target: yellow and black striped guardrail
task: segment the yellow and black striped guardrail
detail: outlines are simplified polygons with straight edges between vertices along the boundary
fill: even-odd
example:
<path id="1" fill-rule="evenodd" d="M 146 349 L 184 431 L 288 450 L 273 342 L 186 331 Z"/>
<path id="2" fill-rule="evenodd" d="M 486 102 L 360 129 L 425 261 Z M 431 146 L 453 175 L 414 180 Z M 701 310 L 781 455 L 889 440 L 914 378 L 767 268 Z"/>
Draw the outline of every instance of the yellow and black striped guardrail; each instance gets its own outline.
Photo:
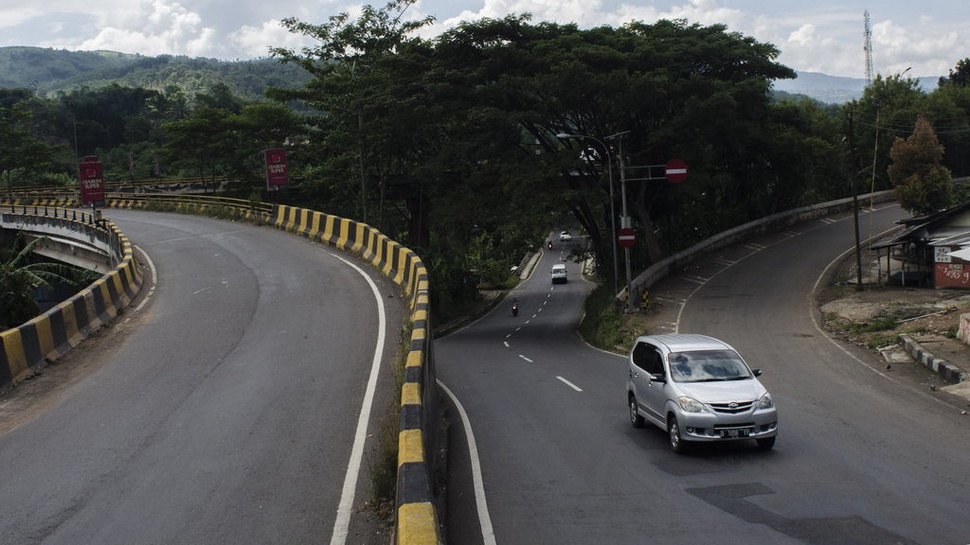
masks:
<path id="1" fill-rule="evenodd" d="M 431 346 L 431 327 L 429 311 L 429 283 L 427 270 L 417 255 L 368 225 L 348 219 L 296 207 L 278 206 L 271 222 L 276 227 L 360 256 L 398 284 L 409 298 L 412 328 L 409 351 L 406 359 L 401 396 L 401 411 L 398 447 L 396 542 L 402 545 L 434 545 L 441 542 L 432 489 L 433 463 L 436 439 L 437 392 Z"/>

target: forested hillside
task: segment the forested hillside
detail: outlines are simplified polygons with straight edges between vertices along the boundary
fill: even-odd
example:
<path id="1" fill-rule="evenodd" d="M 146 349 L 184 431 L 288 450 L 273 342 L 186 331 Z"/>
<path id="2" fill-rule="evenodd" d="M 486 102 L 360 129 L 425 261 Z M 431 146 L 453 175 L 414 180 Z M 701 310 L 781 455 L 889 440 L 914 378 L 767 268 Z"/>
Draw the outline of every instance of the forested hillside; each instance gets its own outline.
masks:
<path id="1" fill-rule="evenodd" d="M 169 86 L 178 86 L 189 98 L 208 90 L 218 83 L 224 84 L 236 95 L 249 100 L 262 98 L 266 87 L 300 87 L 309 79 L 308 72 L 294 65 L 285 65 L 271 58 L 231 62 L 212 59 L 165 55 L 155 57 L 106 51 L 73 51 L 14 46 L 0 48 L 0 88 L 24 88 L 32 90 L 41 96 L 88 87 L 93 89 L 115 84 L 128 87 L 162 91 Z"/>

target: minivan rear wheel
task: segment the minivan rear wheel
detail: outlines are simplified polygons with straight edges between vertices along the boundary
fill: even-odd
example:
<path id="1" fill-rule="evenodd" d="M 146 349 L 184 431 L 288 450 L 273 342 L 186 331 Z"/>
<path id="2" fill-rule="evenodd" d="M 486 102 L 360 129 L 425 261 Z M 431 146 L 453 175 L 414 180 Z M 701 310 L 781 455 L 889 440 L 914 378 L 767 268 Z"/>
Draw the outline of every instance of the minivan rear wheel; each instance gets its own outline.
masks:
<path id="1" fill-rule="evenodd" d="M 644 418 L 638 413 L 638 404 L 635 395 L 631 394 L 628 396 L 629 414 L 631 423 L 634 428 L 642 428 L 644 424 Z"/>
<path id="2" fill-rule="evenodd" d="M 685 443 L 682 438 L 678 422 L 675 417 L 671 415 L 668 420 L 667 429 L 670 446 L 673 452 L 680 454 L 686 452 L 687 445 Z"/>

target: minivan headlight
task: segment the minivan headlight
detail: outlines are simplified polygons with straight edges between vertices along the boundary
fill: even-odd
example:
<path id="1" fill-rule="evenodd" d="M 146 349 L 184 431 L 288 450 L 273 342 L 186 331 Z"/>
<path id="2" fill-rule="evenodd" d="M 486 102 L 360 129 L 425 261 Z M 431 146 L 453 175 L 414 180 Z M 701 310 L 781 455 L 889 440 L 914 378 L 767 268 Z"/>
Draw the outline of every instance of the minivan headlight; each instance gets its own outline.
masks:
<path id="1" fill-rule="evenodd" d="M 758 409 L 769 409 L 774 408 L 773 400 L 770 394 L 766 393 L 759 399 L 758 404 Z"/>
<path id="2" fill-rule="evenodd" d="M 702 403 L 692 398 L 685 396 L 678 397 L 678 402 L 680 406 L 685 412 L 692 413 L 696 413 L 705 412 L 706 410 Z"/>

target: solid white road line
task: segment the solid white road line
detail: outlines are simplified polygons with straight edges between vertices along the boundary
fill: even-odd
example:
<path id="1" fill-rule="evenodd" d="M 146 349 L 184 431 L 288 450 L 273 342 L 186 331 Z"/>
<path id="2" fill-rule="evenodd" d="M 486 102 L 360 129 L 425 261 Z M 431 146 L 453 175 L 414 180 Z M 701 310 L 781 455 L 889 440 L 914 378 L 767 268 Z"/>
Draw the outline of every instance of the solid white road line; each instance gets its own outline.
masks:
<path id="1" fill-rule="evenodd" d="M 145 306 L 152 297 L 157 285 L 158 278 L 157 275 L 157 270 L 149 255 L 137 245 L 133 247 L 141 254 L 151 273 L 151 285 L 146 295 L 140 303 L 136 307 L 133 311 L 137 312 Z"/>
<path id="2" fill-rule="evenodd" d="M 460 416 L 464 429 L 470 457 L 472 477 L 478 516 L 484 545 L 496 545 L 493 529 L 487 505 L 482 476 L 480 459 L 477 449 L 477 445 L 469 419 L 465 410 L 455 395 L 438 379 L 438 384 L 455 405 Z"/>
<path id="3" fill-rule="evenodd" d="M 377 304 L 379 322 L 378 327 L 378 336 L 366 390 L 358 419 L 354 442 L 346 473 L 331 540 L 331 545 L 344 545 L 347 540 L 355 495 L 367 434 L 367 428 L 372 408 L 383 352 L 385 340 L 386 318 L 384 302 L 374 281 L 359 267 L 341 256 L 331 253 L 335 257 L 354 269 L 367 281 Z"/>

